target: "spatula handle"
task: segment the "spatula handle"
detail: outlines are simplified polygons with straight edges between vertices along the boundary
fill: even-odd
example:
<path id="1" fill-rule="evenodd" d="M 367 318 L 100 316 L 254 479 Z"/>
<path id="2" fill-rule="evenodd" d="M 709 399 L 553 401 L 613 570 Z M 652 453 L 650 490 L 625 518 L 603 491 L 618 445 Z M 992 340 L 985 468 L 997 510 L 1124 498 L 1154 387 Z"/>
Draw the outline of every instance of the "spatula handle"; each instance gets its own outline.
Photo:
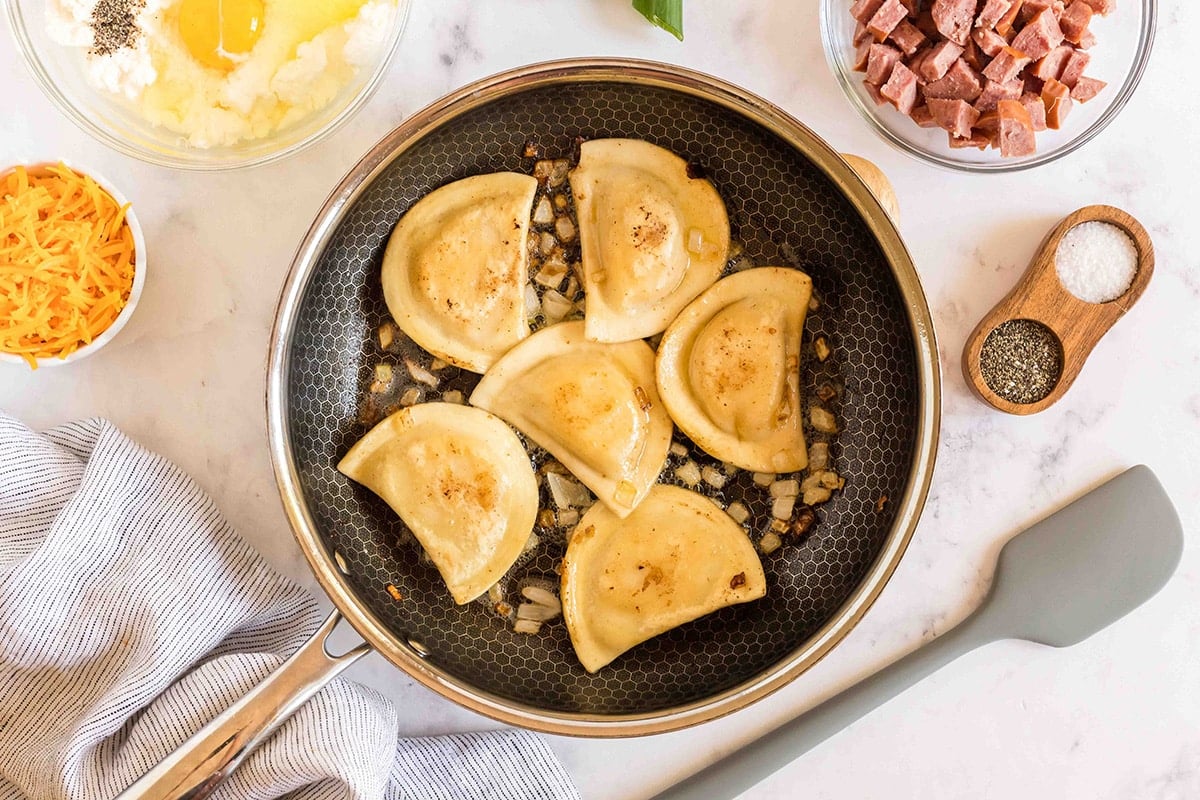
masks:
<path id="1" fill-rule="evenodd" d="M 991 640 L 977 613 L 960 625 L 865 679 L 654 797 L 652 800 L 720 800 L 738 796 L 814 747 L 958 657 Z"/>

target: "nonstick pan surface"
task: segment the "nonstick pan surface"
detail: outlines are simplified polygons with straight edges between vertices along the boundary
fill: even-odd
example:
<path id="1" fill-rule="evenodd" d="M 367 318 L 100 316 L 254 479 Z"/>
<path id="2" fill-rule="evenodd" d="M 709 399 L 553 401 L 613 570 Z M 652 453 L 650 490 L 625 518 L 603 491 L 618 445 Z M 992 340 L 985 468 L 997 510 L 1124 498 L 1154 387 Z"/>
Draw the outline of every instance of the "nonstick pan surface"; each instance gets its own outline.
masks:
<path id="1" fill-rule="evenodd" d="M 625 60 L 592 60 L 537 65 L 482 81 L 421 111 L 382 141 L 335 190 L 301 247 L 281 299 L 272 348 L 268 395 L 272 453 L 286 510 L 315 574 L 346 618 L 385 657 L 446 697 L 506 722 L 558 733 L 622 737 L 671 730 L 734 711 L 779 687 L 812 665 L 856 623 L 882 589 L 909 541 L 928 488 L 937 433 L 940 389 L 932 322 L 911 261 L 887 215 L 836 153 L 803 126 L 770 105 L 720 81 L 675 67 Z M 821 306 L 810 316 L 805 341 L 824 334 L 834 348 L 829 362 L 806 359 L 803 378 L 807 397 L 826 381 L 842 389 L 836 410 L 843 430 L 833 438 L 834 464 L 847 486 L 820 510 L 811 536 L 763 558 L 770 586 L 764 599 L 710 615 L 637 647 L 594 675 L 579 666 L 560 618 L 537 635 L 517 634 L 483 602 L 457 607 L 399 518 L 373 494 L 338 473 L 334 465 L 377 418 L 366 402 L 375 364 L 389 360 L 379 349 L 375 331 L 389 318 L 379 281 L 382 252 L 397 220 L 419 198 L 449 181 L 496 170 L 531 171 L 524 145 L 534 139 L 549 157 L 570 157 L 578 139 L 620 136 L 644 139 L 672 150 L 705 170 L 727 204 L 735 237 L 755 264 L 800 267 L 812 277 Z M 719 502 L 744 501 L 754 513 L 750 527 L 756 539 L 770 521 L 770 501 L 746 472 L 720 490 L 707 493 Z M 510 575 L 554 578 L 565 547 L 562 537 L 543 530 L 539 549 Z M 442 390 L 470 391 L 478 376 L 454 370 Z M 690 448 L 699 463 L 716 463 Z"/>

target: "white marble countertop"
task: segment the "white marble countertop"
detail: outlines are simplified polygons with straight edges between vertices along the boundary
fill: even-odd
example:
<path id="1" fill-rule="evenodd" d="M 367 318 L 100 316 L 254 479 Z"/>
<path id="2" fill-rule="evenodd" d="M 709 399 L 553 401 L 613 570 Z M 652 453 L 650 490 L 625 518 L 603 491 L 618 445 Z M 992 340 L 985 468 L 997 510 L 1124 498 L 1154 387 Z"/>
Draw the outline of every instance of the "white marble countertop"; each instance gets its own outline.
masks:
<path id="1" fill-rule="evenodd" d="M 567 56 L 624 55 L 681 63 L 728 79 L 783 106 L 843 150 L 877 161 L 895 182 L 903 212 L 901 227 L 923 280 L 938 328 L 945 385 L 942 437 L 932 495 L 909 553 L 877 604 L 845 642 L 810 672 L 768 700 L 726 719 L 680 733 L 633 741 L 550 740 L 589 800 L 634 800 L 654 793 L 950 626 L 980 599 L 1002 540 L 1123 467 L 1146 462 L 1157 472 L 1182 514 L 1189 542 L 1179 574 L 1154 601 L 1082 645 L 1060 652 L 1025 643 L 997 643 L 964 658 L 814 750 L 746 795 L 755 798 L 862 798 L 938 800 L 966 797 L 1194 798 L 1200 795 L 1200 255 L 1200 95 L 1187 83 L 1200 7 L 1189 0 L 1163 0 L 1157 50 L 1142 88 L 1116 124 L 1078 154 L 1032 173 L 995 177 L 955 176 L 906 159 L 873 136 L 846 103 L 822 59 L 813 0 L 688 0 L 687 39 L 683 45 L 644 23 L 623 0 L 416 0 L 401 53 L 380 92 L 349 125 L 315 148 L 269 168 L 215 175 L 175 172 L 120 157 L 76 130 L 34 86 L 6 33 L 0 43 L 6 113 L 0 115 L 0 162 L 67 156 L 115 180 L 139 207 L 152 269 L 138 312 L 122 335 L 98 357 L 68 367 L 37 372 L 0 364 L 0 407 L 39 427 L 89 415 L 106 415 L 143 443 L 175 460 L 212 494 L 232 522 L 281 570 L 316 590 L 279 506 L 266 449 L 263 396 L 266 343 L 279 287 L 297 243 L 329 190 L 366 149 L 407 114 L 463 83 L 522 63 Z M 1120 205 L 1142 220 L 1155 240 L 1159 265 L 1147 295 L 1099 346 L 1072 391 L 1059 405 L 1031 419 L 1004 416 L 971 399 L 960 376 L 958 353 L 975 322 L 1012 286 L 1052 223 L 1083 204 Z M 373 655 L 352 674 L 394 698 L 412 734 L 481 729 L 495 724 L 440 699 Z"/>

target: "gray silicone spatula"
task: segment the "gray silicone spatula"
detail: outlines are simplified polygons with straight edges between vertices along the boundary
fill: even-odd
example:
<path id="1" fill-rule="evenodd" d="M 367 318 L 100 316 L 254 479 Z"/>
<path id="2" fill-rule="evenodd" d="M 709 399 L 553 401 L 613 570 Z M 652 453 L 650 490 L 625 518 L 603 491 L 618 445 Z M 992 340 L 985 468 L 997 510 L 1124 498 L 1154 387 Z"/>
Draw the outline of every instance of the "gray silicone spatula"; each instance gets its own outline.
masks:
<path id="1" fill-rule="evenodd" d="M 1113 479 L 1012 539 L 1001 552 L 990 594 L 972 615 L 954 628 L 887 667 L 664 792 L 652 800 L 707 800 L 736 797 L 791 761 L 956 658 L 984 644 L 1003 639 L 1022 639 L 1061 648 L 1077 644 L 1133 610 L 1158 592 L 1174 572 L 1182 553 L 1183 535 L 1180 520 L 1152 470 L 1140 465 Z"/>

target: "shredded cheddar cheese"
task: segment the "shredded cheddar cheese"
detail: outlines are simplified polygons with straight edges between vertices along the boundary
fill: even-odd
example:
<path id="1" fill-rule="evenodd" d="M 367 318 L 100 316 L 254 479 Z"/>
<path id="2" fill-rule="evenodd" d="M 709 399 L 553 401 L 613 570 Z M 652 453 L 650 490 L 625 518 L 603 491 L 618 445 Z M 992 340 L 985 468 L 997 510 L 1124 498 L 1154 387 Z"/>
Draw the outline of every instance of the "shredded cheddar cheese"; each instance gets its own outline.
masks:
<path id="1" fill-rule="evenodd" d="M 61 164 L 34 171 L 19 166 L 0 177 L 0 351 L 22 356 L 36 370 L 38 358 L 64 358 L 92 341 L 113 323 L 127 303 L 133 283 L 136 261 L 133 233 L 126 219 L 127 206 L 121 206 L 93 180 Z"/>

